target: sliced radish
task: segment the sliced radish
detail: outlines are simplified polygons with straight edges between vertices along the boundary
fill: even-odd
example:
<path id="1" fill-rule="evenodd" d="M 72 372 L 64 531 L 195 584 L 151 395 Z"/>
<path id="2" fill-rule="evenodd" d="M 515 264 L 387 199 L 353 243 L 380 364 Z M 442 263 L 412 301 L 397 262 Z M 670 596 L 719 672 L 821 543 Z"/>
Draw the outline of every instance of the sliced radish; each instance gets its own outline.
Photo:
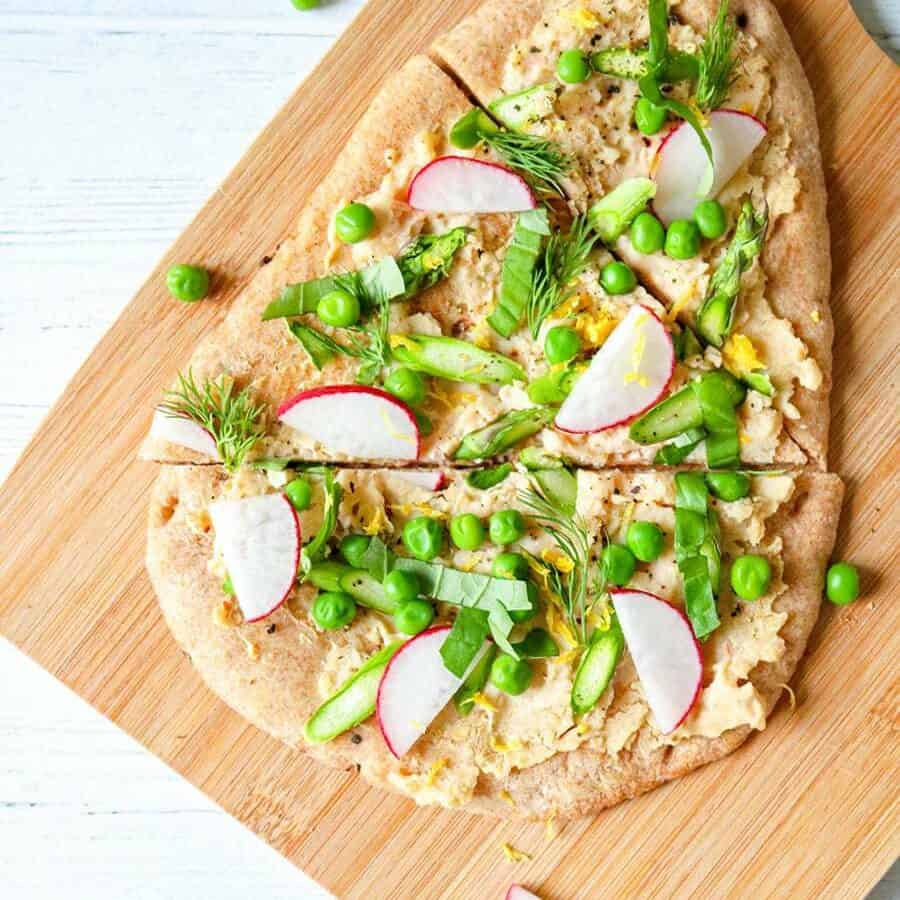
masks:
<path id="1" fill-rule="evenodd" d="M 331 451 L 359 459 L 381 460 L 386 459 L 413 460 L 418 458 L 420 446 L 418 426 L 413 412 L 406 404 L 387 392 L 373 387 L 350 385 L 336 385 L 304 391 L 285 402 L 278 410 L 278 418 L 289 426 L 313 438 Z"/>
<path id="2" fill-rule="evenodd" d="M 542 900 L 537 895 L 518 884 L 512 884 L 509 889 L 504 900 Z"/>
<path id="3" fill-rule="evenodd" d="M 184 416 L 174 416 L 166 414 L 162 409 L 155 409 L 150 431 L 150 435 L 155 438 L 184 447 L 215 459 L 220 459 L 216 442 L 211 433 L 194 420 Z"/>
<path id="4" fill-rule="evenodd" d="M 611 594 L 615 610 L 646 697 L 659 729 L 666 734 L 675 730 L 686 718 L 699 696 L 702 686 L 703 664 L 701 650 L 688 620 L 679 610 L 655 595 L 637 590 L 612 590 Z"/>
<path id="5" fill-rule="evenodd" d="M 760 120 L 749 114 L 734 109 L 718 109 L 710 114 L 705 132 L 711 145 L 715 164 L 713 177 L 710 182 L 708 157 L 696 133 L 688 123 L 682 122 L 671 131 L 659 146 L 654 163 L 657 190 L 652 206 L 656 214 L 666 226 L 676 219 L 690 219 L 698 202 L 717 196 L 767 134 L 767 128 Z"/>
<path id="6" fill-rule="evenodd" d="M 492 213 L 515 212 L 536 208 L 537 202 L 531 188 L 521 176 L 503 166 L 479 160 L 451 155 L 438 158 L 425 166 L 417 173 L 409 187 L 407 201 L 411 207 L 425 211 L 453 213 Z"/>
<path id="7" fill-rule="evenodd" d="M 659 318 L 648 308 L 638 305 L 630 308 L 623 320 L 618 324 L 593 358 L 588 368 L 578 379 L 556 416 L 555 426 L 562 431 L 573 433 L 592 433 L 628 423 L 652 406 L 665 394 L 674 374 L 675 354 L 671 336 Z"/>
<path id="8" fill-rule="evenodd" d="M 450 631 L 450 626 L 436 626 L 420 633 L 405 643 L 390 661 L 379 685 L 376 708 L 378 724 L 390 752 L 398 759 L 406 754 L 451 699 L 468 675 L 468 671 L 460 678 L 452 674 L 444 665 L 440 649 Z M 475 658 L 469 668 L 473 667 L 481 657 L 483 650 Z"/>
<path id="9" fill-rule="evenodd" d="M 239 605 L 246 621 L 251 622 L 264 618 L 280 606 L 289 594 L 295 582 L 300 561 L 301 535 L 298 518 L 288 498 L 284 494 L 273 493 L 237 500 L 221 500 L 210 504 L 209 511 L 215 533 L 216 546 L 221 554 Z"/>
<path id="10" fill-rule="evenodd" d="M 416 487 L 429 491 L 439 491 L 448 485 L 449 480 L 443 471 L 422 469 L 418 470 L 413 469 L 405 470 L 389 470 L 390 474 Z"/>

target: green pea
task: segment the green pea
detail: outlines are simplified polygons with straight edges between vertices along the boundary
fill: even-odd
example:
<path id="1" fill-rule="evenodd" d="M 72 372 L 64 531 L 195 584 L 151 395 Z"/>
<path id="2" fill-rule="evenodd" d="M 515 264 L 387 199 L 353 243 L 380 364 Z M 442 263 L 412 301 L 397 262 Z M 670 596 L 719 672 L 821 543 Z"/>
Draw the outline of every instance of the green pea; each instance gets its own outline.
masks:
<path id="1" fill-rule="evenodd" d="M 522 514 L 517 510 L 500 510 L 492 514 L 489 521 L 489 532 L 491 541 L 496 544 L 501 545 L 509 544 L 519 540 L 525 533 L 525 524 Z"/>
<path id="2" fill-rule="evenodd" d="M 758 599 L 765 594 L 769 587 L 771 579 L 771 566 L 766 558 L 753 554 L 746 554 L 735 559 L 732 565 L 730 576 L 731 587 L 736 595 L 744 600 L 753 601 Z"/>
<path id="3" fill-rule="evenodd" d="M 528 563 L 524 556 L 518 553 L 510 552 L 502 552 L 495 557 L 492 566 L 492 573 L 493 577 L 522 580 L 527 578 L 529 574 L 529 568 Z"/>
<path id="4" fill-rule="evenodd" d="M 400 367 L 391 372 L 385 380 L 384 389 L 411 406 L 418 406 L 425 401 L 427 392 L 425 380 L 418 372 L 406 367 Z"/>
<path id="5" fill-rule="evenodd" d="M 746 497 L 750 491 L 750 480 L 748 476 L 742 473 L 734 472 L 707 472 L 705 478 L 709 490 L 718 498 L 727 502 L 732 502 Z"/>
<path id="6" fill-rule="evenodd" d="M 619 295 L 629 293 L 635 289 L 637 282 L 636 276 L 629 266 L 619 260 L 605 264 L 600 274 L 600 282 L 605 291 L 611 295 Z"/>
<path id="7" fill-rule="evenodd" d="M 634 121 L 639 131 L 646 135 L 653 135 L 659 132 L 665 124 L 667 116 L 667 110 L 652 103 L 648 98 L 640 97 L 636 103 L 634 109 Z"/>
<path id="8" fill-rule="evenodd" d="M 403 526 L 402 539 L 404 545 L 414 557 L 423 561 L 431 561 L 440 553 L 444 535 L 444 529 L 438 521 L 427 516 L 421 516 L 410 520 Z"/>
<path id="9" fill-rule="evenodd" d="M 857 568 L 846 562 L 841 561 L 832 565 L 827 571 L 826 582 L 826 593 L 829 600 L 836 605 L 845 605 L 851 603 L 859 597 L 859 576 Z"/>
<path id="10" fill-rule="evenodd" d="M 693 218 L 704 238 L 715 239 L 724 235 L 727 229 L 727 222 L 724 209 L 716 200 L 710 199 L 698 203 L 694 210 Z"/>
<path id="11" fill-rule="evenodd" d="M 320 4 L 320 0 L 291 0 L 293 6 L 297 9 L 303 11 L 311 10 L 317 8 Z"/>
<path id="12" fill-rule="evenodd" d="M 344 243 L 356 243 L 366 239 L 373 231 L 375 224 L 374 212 L 365 204 L 356 202 L 347 205 L 338 212 L 335 219 L 335 229 L 338 236 Z"/>
<path id="13" fill-rule="evenodd" d="M 485 530 L 481 521 L 476 515 L 470 513 L 454 516 L 450 523 L 450 535 L 454 544 L 461 549 L 472 551 L 477 550 L 483 543 L 485 536 Z"/>
<path id="14" fill-rule="evenodd" d="M 394 616 L 395 625 L 400 632 L 410 635 L 418 634 L 428 628 L 434 620 L 434 607 L 424 599 L 414 599 L 400 606 Z"/>
<path id="15" fill-rule="evenodd" d="M 296 478 L 288 483 L 285 487 L 284 491 L 292 505 L 298 511 L 304 511 L 310 507 L 312 499 L 312 488 L 309 482 L 304 478 Z"/>
<path id="16" fill-rule="evenodd" d="M 691 259 L 699 253 L 700 245 L 700 232 L 695 222 L 683 219 L 677 219 L 670 224 L 666 233 L 664 248 L 666 254 L 671 258 L 681 260 Z"/>
<path id="17" fill-rule="evenodd" d="M 530 603 L 529 609 L 509 610 L 509 615 L 514 623 L 519 624 L 529 621 L 537 614 L 538 608 L 538 590 L 534 582 L 528 581 L 526 585 L 528 599 Z"/>
<path id="18" fill-rule="evenodd" d="M 662 552 L 665 539 L 664 531 L 652 521 L 633 521 L 629 526 L 626 537 L 626 544 L 635 557 L 642 562 L 651 562 L 657 559 Z"/>
<path id="19" fill-rule="evenodd" d="M 387 598 L 400 605 L 416 600 L 420 592 L 420 585 L 418 577 L 414 573 L 398 569 L 394 569 L 385 576 L 383 583 L 384 591 Z"/>
<path id="20" fill-rule="evenodd" d="M 556 326 L 548 330 L 545 340 L 544 347 L 545 358 L 552 364 L 564 363 L 574 358 L 579 352 L 581 348 L 581 341 L 579 335 L 574 329 L 564 326 Z"/>
<path id="21" fill-rule="evenodd" d="M 637 251 L 645 255 L 657 252 L 663 248 L 665 241 L 665 230 L 661 222 L 652 214 L 646 211 L 639 214 L 632 223 L 630 230 L 630 239 L 633 246 Z"/>
<path id="22" fill-rule="evenodd" d="M 608 544 L 603 550 L 601 563 L 602 571 L 607 583 L 616 586 L 625 586 L 630 580 L 634 574 L 636 563 L 634 554 L 628 547 L 618 544 Z"/>
<path id="23" fill-rule="evenodd" d="M 557 64 L 557 75 L 562 82 L 569 84 L 581 83 L 589 77 L 591 69 L 588 59 L 584 53 L 576 49 L 571 49 L 560 53 Z"/>
<path id="24" fill-rule="evenodd" d="M 360 316 L 360 305 L 357 297 L 344 289 L 336 289 L 327 293 L 319 300 L 316 311 L 319 319 L 324 323 L 333 327 L 348 327 L 356 324 Z"/>
<path id="25" fill-rule="evenodd" d="M 363 556 L 367 551 L 371 541 L 371 537 L 361 534 L 350 534 L 343 538 L 340 544 L 340 553 L 348 564 L 355 568 L 361 568 L 363 565 Z"/>
<path id="26" fill-rule="evenodd" d="M 495 658 L 490 671 L 490 681 L 496 688 L 510 695 L 519 695 L 527 690 L 531 682 L 533 673 L 531 667 L 526 660 L 518 660 L 507 654 L 500 654 Z"/>
<path id="27" fill-rule="evenodd" d="M 209 274 L 206 269 L 198 266 L 180 264 L 171 267 L 167 272 L 166 281 L 168 291 L 175 298 L 184 302 L 195 302 L 207 296 L 209 288 Z"/>
<path id="28" fill-rule="evenodd" d="M 353 621 L 356 613 L 356 603 L 350 595 L 342 592 L 322 592 L 316 598 L 312 607 L 312 618 L 317 625 L 324 630 L 333 630 L 343 627 Z"/>

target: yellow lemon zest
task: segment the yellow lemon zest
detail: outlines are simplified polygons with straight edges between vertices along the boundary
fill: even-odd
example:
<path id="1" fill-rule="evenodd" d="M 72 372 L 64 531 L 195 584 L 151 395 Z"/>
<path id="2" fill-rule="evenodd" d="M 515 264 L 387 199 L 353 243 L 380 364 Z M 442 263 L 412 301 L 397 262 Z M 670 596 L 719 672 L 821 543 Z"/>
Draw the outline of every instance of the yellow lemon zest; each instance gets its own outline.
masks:
<path id="1" fill-rule="evenodd" d="M 591 609 L 589 616 L 590 623 L 597 629 L 601 631 L 605 631 L 609 630 L 612 620 L 612 616 L 611 607 L 607 599 L 598 600 L 598 605 Z"/>
<path id="2" fill-rule="evenodd" d="M 447 514 L 438 510 L 433 509 L 430 505 L 423 501 L 409 503 L 391 504 L 391 509 L 407 517 L 411 516 L 414 512 L 435 519 L 443 519 L 447 518 Z"/>
<path id="3" fill-rule="evenodd" d="M 764 369 L 765 365 L 751 339 L 741 333 L 733 333 L 728 339 L 722 349 L 722 356 L 725 367 L 738 377 L 747 375 L 756 370 Z"/>
<path id="4" fill-rule="evenodd" d="M 573 647 L 568 650 L 555 657 L 551 657 L 549 661 L 553 664 L 559 665 L 569 664 L 579 657 L 581 653 L 581 648 L 577 647 Z"/>
<path id="5" fill-rule="evenodd" d="M 586 722 L 582 721 L 577 725 L 576 730 L 577 734 L 582 735 L 586 734 L 590 730 L 590 726 Z"/>
<path id="6" fill-rule="evenodd" d="M 448 765 L 449 761 L 447 758 L 441 758 L 432 763 L 424 783 L 428 786 L 432 786 L 435 784 L 438 774 Z"/>
<path id="7" fill-rule="evenodd" d="M 810 317 L 814 323 L 819 323 L 821 319 L 820 313 L 817 308 L 810 312 Z"/>
<path id="8" fill-rule="evenodd" d="M 476 394 L 469 392 L 449 392 L 437 386 L 432 386 L 429 395 L 446 407 L 449 410 L 461 405 L 468 404 L 473 404 L 477 402 L 478 398 Z"/>
<path id="9" fill-rule="evenodd" d="M 555 637 L 563 641 L 570 646 L 577 647 L 578 642 L 564 616 L 558 606 L 558 602 L 554 602 L 547 605 L 545 614 L 549 631 Z"/>
<path id="10" fill-rule="evenodd" d="M 575 329 L 581 337 L 584 344 L 590 347 L 598 347 L 602 345 L 618 324 L 618 318 L 601 309 L 596 311 L 584 312 L 576 316 L 574 324 Z"/>
<path id="11" fill-rule="evenodd" d="M 742 431 L 741 431 L 739 435 L 739 440 L 742 445 L 746 445 L 751 443 L 752 439 L 749 435 Z"/>
<path id="12" fill-rule="evenodd" d="M 473 704 L 492 712 L 497 712 L 498 708 L 487 696 L 480 692 L 476 692 L 472 697 Z"/>
<path id="13" fill-rule="evenodd" d="M 580 6 L 562 11 L 562 15 L 580 32 L 587 32 L 598 28 L 601 24 L 601 19 L 591 10 L 584 6 Z"/>
<path id="14" fill-rule="evenodd" d="M 517 849 L 508 843 L 502 843 L 501 848 L 508 861 L 516 863 L 531 860 L 532 856 L 525 852 Z"/>
<path id="15" fill-rule="evenodd" d="M 649 382 L 646 376 L 640 372 L 640 368 L 646 349 L 646 335 L 642 329 L 648 318 L 646 313 L 640 313 L 635 322 L 635 327 L 638 331 L 631 353 L 631 371 L 626 373 L 623 380 L 626 385 L 632 382 L 636 382 L 643 387 L 647 386 Z"/>
<path id="16" fill-rule="evenodd" d="M 547 547 L 542 551 L 541 556 L 542 560 L 552 565 L 561 572 L 568 573 L 572 571 L 574 567 L 573 561 L 564 553 L 556 547 Z"/>
<path id="17" fill-rule="evenodd" d="M 471 553 L 465 563 L 460 565 L 460 570 L 467 572 L 472 572 L 479 563 L 483 555 L 479 553 Z"/>
<path id="18" fill-rule="evenodd" d="M 630 500 L 625 506 L 619 526 L 620 533 L 626 532 L 634 516 L 636 507 L 636 503 Z"/>
<path id="19" fill-rule="evenodd" d="M 548 841 L 553 841 L 556 837 L 558 832 L 557 831 L 555 819 L 555 815 L 551 814 L 546 820 L 545 829 L 545 836 Z"/>
<path id="20" fill-rule="evenodd" d="M 591 302 L 590 297 L 582 293 L 577 293 L 561 304 L 554 313 L 553 318 L 558 319 L 570 318 L 574 316 L 578 313 L 586 310 L 591 307 Z"/>
<path id="21" fill-rule="evenodd" d="M 248 657 L 253 661 L 258 661 L 261 656 L 261 651 L 259 645 L 255 642 L 251 641 L 239 633 L 238 635 L 244 644 L 245 650 Z"/>
<path id="22" fill-rule="evenodd" d="M 506 742 L 492 734 L 490 741 L 491 747 L 495 752 L 503 754 L 522 750 L 524 746 L 521 741 L 517 740 Z"/>
<path id="23" fill-rule="evenodd" d="M 673 305 L 668 311 L 665 318 L 668 323 L 674 322 L 680 313 L 697 295 L 698 284 L 697 279 L 692 279 Z"/>
<path id="24" fill-rule="evenodd" d="M 505 790 L 501 790 L 499 794 L 500 799 L 512 807 L 517 809 L 517 804 L 509 792 Z"/>
<path id="25" fill-rule="evenodd" d="M 482 318 L 473 330 L 471 336 L 471 342 L 481 349 L 488 350 L 492 349 L 492 330 L 486 320 Z"/>
<path id="26" fill-rule="evenodd" d="M 384 508 L 380 506 L 375 506 L 369 514 L 364 517 L 363 526 L 364 533 L 368 535 L 373 536 L 383 532 L 392 531 L 392 526 L 390 520 L 386 517 Z"/>
<path id="27" fill-rule="evenodd" d="M 509 59 L 510 63 L 513 67 L 517 67 L 521 65 L 523 57 L 522 49 L 517 45 L 513 45 L 511 50 Z"/>

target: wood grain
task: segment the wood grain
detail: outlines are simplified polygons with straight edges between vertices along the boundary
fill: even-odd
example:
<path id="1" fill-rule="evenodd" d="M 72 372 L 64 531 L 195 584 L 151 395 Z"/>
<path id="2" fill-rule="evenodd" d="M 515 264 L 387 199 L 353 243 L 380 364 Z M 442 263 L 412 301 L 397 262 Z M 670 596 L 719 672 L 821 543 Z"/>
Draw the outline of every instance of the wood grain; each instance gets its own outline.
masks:
<path id="1" fill-rule="evenodd" d="M 340 897 L 497 897 L 513 878 L 537 889 L 546 900 L 611 896 L 733 896 L 862 897 L 897 854 L 900 823 L 892 789 L 898 777 L 897 710 L 898 607 L 896 603 L 898 427 L 894 399 L 898 336 L 890 301 L 897 294 L 898 192 L 894 169 L 900 143 L 888 112 L 900 103 L 897 71 L 869 42 L 847 7 L 796 0 L 781 5 L 816 92 L 831 197 L 837 331 L 832 466 L 848 480 L 849 492 L 840 548 L 863 567 L 865 599 L 845 610 L 826 610 L 794 686 L 801 704 L 795 713 L 783 706 L 766 729 L 730 759 L 592 820 L 574 822 L 548 843 L 542 826 L 497 823 L 462 814 L 423 808 L 366 788 L 353 774 L 325 770 L 253 730 L 207 692 L 166 633 L 142 567 L 145 504 L 154 469 L 133 459 L 158 391 L 270 248 L 282 237 L 384 75 L 474 5 L 374 0 L 257 141 L 92 354 L 16 466 L 0 497 L 0 630 L 44 666 Z M 217 269 L 220 302 L 180 308 L 164 301 L 161 273 L 175 258 L 206 258 Z M 499 854 L 501 840 L 534 854 L 532 861 L 513 867 Z M 379 48 L 366 58 L 365 78 L 358 78 L 358 46 Z"/>

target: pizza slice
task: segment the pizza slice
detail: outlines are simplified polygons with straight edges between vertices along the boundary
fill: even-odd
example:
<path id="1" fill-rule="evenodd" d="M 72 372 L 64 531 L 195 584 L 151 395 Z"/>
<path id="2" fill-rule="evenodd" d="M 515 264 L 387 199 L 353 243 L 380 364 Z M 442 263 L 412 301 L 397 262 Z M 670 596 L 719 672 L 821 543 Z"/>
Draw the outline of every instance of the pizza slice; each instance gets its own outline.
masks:
<path id="1" fill-rule="evenodd" d="M 420 803 L 435 803 L 505 816 L 570 817 L 602 809 L 729 752 L 764 723 L 798 662 L 818 613 L 825 565 L 834 539 L 843 486 L 836 476 L 798 471 L 757 476 L 513 468 L 450 472 L 308 467 L 267 470 L 163 466 L 154 489 L 149 520 L 148 568 L 167 622 L 207 684 L 239 713 L 281 740 L 333 765 L 356 764 L 370 783 L 400 791 Z"/>
<path id="2" fill-rule="evenodd" d="M 531 0 L 492 0 L 435 44 L 432 52 L 461 79 L 505 131 L 554 143 L 573 164 L 564 188 L 575 207 L 586 211 L 604 240 L 666 306 L 674 319 L 698 339 L 694 363 L 725 368 L 753 389 L 744 414 L 760 413 L 766 424 L 747 431 L 769 433 L 768 447 L 746 453 L 755 461 L 809 462 L 823 468 L 827 450 L 832 327 L 828 302 L 830 267 L 824 186 L 812 96 L 800 64 L 775 10 L 767 0 L 718 5 L 710 0 L 672 3 L 542 2 Z"/>

